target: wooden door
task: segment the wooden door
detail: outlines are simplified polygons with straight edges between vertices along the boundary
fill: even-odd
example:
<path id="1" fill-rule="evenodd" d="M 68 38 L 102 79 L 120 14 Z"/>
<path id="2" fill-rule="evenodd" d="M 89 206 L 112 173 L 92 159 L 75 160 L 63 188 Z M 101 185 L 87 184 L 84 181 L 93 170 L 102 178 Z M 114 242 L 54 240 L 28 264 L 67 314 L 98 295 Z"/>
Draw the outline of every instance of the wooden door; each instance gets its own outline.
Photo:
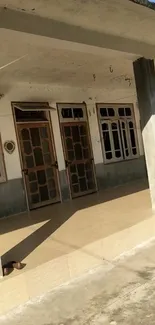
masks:
<path id="1" fill-rule="evenodd" d="M 19 137 L 22 159 L 22 169 L 25 180 L 29 204 L 29 208 L 32 209 L 56 202 L 60 200 L 58 185 L 58 166 L 54 156 L 54 150 L 51 137 L 50 130 L 48 121 L 43 123 L 28 123 L 18 124 L 18 129 Z"/>
<path id="2" fill-rule="evenodd" d="M 61 124 L 63 144 L 64 144 L 65 161 L 70 183 L 71 192 L 72 198 L 84 195 L 96 191 L 96 184 L 94 170 L 94 161 L 92 157 L 92 153 L 91 149 L 89 136 L 87 122 L 73 122 L 68 123 L 63 123 Z"/>

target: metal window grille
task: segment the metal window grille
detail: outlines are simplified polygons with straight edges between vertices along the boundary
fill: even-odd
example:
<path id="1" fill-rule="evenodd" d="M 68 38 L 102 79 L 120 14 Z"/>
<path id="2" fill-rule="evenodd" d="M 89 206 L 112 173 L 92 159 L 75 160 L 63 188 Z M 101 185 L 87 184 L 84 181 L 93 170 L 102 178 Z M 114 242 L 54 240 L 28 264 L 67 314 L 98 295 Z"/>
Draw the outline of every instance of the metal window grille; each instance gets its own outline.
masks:
<path id="1" fill-rule="evenodd" d="M 132 105 L 125 105 L 113 104 L 107 105 L 97 104 L 98 113 L 100 124 L 101 133 L 103 148 L 104 161 L 107 163 L 115 162 L 137 158 L 139 154 L 138 149 L 138 144 L 136 128 L 133 109 Z"/>

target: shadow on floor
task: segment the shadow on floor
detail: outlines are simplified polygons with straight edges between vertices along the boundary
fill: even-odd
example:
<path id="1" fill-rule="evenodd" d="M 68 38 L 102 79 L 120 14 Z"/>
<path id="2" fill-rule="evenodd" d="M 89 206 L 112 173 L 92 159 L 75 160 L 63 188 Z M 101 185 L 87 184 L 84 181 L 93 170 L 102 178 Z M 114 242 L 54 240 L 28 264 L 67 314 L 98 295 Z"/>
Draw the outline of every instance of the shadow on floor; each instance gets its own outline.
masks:
<path id="1" fill-rule="evenodd" d="M 40 222 L 48 220 L 45 224 L 31 234 L 8 251 L 1 257 L 3 266 L 6 263 L 11 260 L 15 260 L 22 261 L 50 236 L 59 228 L 70 218 L 74 215 L 76 211 L 90 207 L 125 196 L 130 195 L 134 193 L 139 192 L 148 188 L 148 184 L 145 182 L 136 182 L 129 185 L 122 186 L 114 189 L 98 193 L 60 204 L 58 204 L 34 211 L 27 216 L 23 215 L 17 216 L 10 218 L 4 219 L 0 221 L 0 234 L 13 231 L 22 228 L 36 224 Z M 61 242 L 64 246 L 67 245 L 74 249 L 78 249 L 79 247 L 73 244 L 68 241 L 69 243 Z"/>

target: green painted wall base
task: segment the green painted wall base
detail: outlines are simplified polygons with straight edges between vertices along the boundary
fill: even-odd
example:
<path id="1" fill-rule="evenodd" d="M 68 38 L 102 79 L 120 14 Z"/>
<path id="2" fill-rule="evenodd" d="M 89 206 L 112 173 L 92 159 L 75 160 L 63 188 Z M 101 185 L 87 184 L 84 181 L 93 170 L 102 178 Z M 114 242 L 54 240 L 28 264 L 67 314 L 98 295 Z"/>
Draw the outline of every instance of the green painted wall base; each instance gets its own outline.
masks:
<path id="1" fill-rule="evenodd" d="M 127 183 L 131 181 L 143 179 L 147 179 L 147 174 L 145 160 L 144 156 L 141 156 L 140 158 L 132 160 L 120 162 L 119 163 L 105 164 L 101 163 L 96 165 L 96 172 L 98 187 L 100 189 L 104 189 L 110 187 L 121 185 L 125 183 Z"/>

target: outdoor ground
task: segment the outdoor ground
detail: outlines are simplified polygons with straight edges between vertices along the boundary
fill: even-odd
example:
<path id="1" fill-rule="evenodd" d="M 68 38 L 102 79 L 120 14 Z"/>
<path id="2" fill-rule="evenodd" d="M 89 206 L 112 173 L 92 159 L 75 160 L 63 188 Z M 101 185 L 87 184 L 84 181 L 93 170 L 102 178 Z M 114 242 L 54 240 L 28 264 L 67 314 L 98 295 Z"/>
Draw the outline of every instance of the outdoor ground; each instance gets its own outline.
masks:
<path id="1" fill-rule="evenodd" d="M 0 318 L 0 325 L 35 325 L 80 325 L 84 324 L 97 325 L 114 325 L 118 324 L 125 325 L 150 325 L 155 324 L 155 310 L 154 306 L 155 296 L 155 241 L 150 242 L 130 252 L 130 256 L 111 262 L 105 260 L 103 266 L 75 281 L 56 290 L 37 300 L 32 301 L 25 306 L 18 308 L 18 310 Z"/>

